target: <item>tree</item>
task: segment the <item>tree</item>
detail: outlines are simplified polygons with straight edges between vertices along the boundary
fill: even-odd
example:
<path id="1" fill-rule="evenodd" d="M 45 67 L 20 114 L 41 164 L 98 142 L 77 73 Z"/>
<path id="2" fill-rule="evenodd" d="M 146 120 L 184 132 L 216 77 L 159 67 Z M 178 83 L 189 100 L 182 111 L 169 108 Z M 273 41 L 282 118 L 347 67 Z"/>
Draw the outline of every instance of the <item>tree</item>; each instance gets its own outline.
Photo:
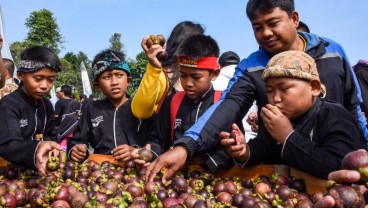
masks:
<path id="1" fill-rule="evenodd" d="M 25 25 L 29 29 L 26 40 L 28 42 L 32 45 L 39 45 L 51 48 L 58 54 L 62 48 L 64 41 L 57 23 L 54 17 L 52 12 L 46 9 L 43 9 L 38 11 L 33 11 L 27 19 Z"/>
<path id="2" fill-rule="evenodd" d="M 9 48 L 13 58 L 14 62 L 16 66 L 19 66 L 20 60 L 20 56 L 23 51 L 31 45 L 29 42 L 25 41 L 21 42 L 17 41 L 11 44 Z"/>
<path id="3" fill-rule="evenodd" d="M 116 51 L 121 51 L 123 47 L 123 45 L 120 40 L 121 38 L 121 34 L 119 33 L 115 33 L 110 37 L 109 41 L 111 45 L 110 48 L 110 49 Z"/>
<path id="4" fill-rule="evenodd" d="M 139 86 L 144 73 L 146 70 L 146 65 L 148 64 L 148 60 L 146 55 L 143 50 L 142 52 L 141 52 L 137 55 L 135 60 L 133 59 L 129 59 L 128 62 L 129 65 L 131 70 L 131 74 L 132 80 L 127 90 L 128 94 L 132 96 L 134 96 L 135 93 Z"/>

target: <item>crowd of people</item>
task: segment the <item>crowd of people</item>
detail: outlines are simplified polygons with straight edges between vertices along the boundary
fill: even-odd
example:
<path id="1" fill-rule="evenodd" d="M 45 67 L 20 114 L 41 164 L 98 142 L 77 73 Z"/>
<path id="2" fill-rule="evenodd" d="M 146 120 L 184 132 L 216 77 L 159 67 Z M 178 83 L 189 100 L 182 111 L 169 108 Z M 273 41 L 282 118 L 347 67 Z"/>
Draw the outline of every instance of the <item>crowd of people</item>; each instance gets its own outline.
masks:
<path id="1" fill-rule="evenodd" d="M 359 149 L 367 149 L 368 134 L 366 118 L 368 111 L 368 61 L 362 60 L 352 67 L 341 45 L 333 40 L 310 33 L 308 26 L 300 21 L 293 0 L 248 0 L 246 12 L 252 26 L 259 49 L 242 60 L 234 51 L 228 51 L 221 54 L 217 41 L 205 33 L 205 27 L 199 23 L 184 21 L 174 27 L 165 45 L 148 45 L 150 36 L 143 37 L 141 45 L 148 59 L 147 70 L 134 97 L 127 96 L 127 87 L 132 79 L 130 68 L 123 52 L 106 49 L 97 54 L 92 63 L 94 85 L 105 95 L 105 99 L 95 101 L 82 94 L 81 101 L 72 100 L 72 88 L 66 84 L 56 88 L 57 102 L 52 103 L 46 97 L 57 79 L 57 73 L 62 70 L 60 60 L 54 52 L 46 47 L 36 46 L 28 48 L 22 53 L 17 72 L 17 79 L 13 78 L 14 64 L 12 60 L 0 58 L 0 99 L 0 113 L 3 117 L 0 122 L 0 156 L 13 163 L 38 170 L 41 174 L 47 174 L 45 163 L 50 152 L 66 151 L 70 160 L 81 162 L 87 160 L 90 153 L 111 155 L 115 161 L 132 160 L 147 167 L 146 178 L 151 182 L 162 168 L 168 168 L 161 180 L 165 181 L 188 162 L 196 160 L 206 169 L 214 172 L 219 168 L 227 168 L 235 165 L 248 166 L 259 164 L 283 164 L 304 171 L 322 179 L 331 179 L 343 182 L 354 182 L 360 179 L 356 171 L 340 170 L 342 158 L 349 152 Z M 154 156 L 153 162 L 141 161 L 137 153 L 140 148 L 150 149 Z M 331 197 L 325 197 L 316 205 L 320 207 L 331 207 L 335 204 Z M 161 62 L 156 56 L 165 50 L 169 56 Z"/>

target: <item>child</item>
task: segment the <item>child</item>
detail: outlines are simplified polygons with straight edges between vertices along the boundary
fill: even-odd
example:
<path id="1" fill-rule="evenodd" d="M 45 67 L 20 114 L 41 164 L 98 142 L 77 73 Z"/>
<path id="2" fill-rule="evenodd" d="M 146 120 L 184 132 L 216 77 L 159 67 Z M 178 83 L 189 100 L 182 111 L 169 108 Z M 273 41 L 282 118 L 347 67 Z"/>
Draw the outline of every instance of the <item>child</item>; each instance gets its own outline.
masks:
<path id="1" fill-rule="evenodd" d="M 41 173 L 44 174 L 47 157 L 50 150 L 55 149 L 62 150 L 58 143 L 44 140 L 53 140 L 55 135 L 52 134 L 52 125 L 49 118 L 51 117 L 53 110 L 52 103 L 45 97 L 53 86 L 55 81 L 57 72 L 61 71 L 61 63 L 56 55 L 51 49 L 40 46 L 35 46 L 25 50 L 21 55 L 21 61 L 17 71 L 17 75 L 20 81 L 20 88 L 16 90 L 12 93 L 4 97 L 1 101 L 0 115 L 2 115 L 2 119 L 0 119 L 0 156 L 13 163 L 29 168 L 38 168 Z"/>
<path id="2" fill-rule="evenodd" d="M 151 134 L 148 142 L 151 146 L 151 151 L 157 156 L 161 154 L 172 146 L 173 141 L 182 136 L 187 129 L 194 124 L 197 120 L 220 96 L 220 91 L 215 92 L 211 82 L 216 79 L 220 71 L 217 63 L 217 59 L 219 55 L 219 49 L 216 41 L 209 36 L 201 35 L 193 35 L 184 41 L 177 51 L 179 71 L 179 77 L 183 88 L 185 92 L 181 101 L 174 100 L 178 94 L 184 92 L 179 92 L 166 98 L 161 109 L 158 114 L 157 119 L 157 125 Z M 204 161 L 205 165 L 213 172 L 219 165 L 232 164 L 232 160 L 226 155 L 224 148 L 219 145 L 219 148 L 209 151 L 205 154 Z M 176 115 L 173 109 L 173 102 L 179 102 L 177 108 Z M 214 98 L 217 92 L 218 98 Z M 137 163 L 144 163 L 138 160 Z"/>
<path id="3" fill-rule="evenodd" d="M 96 154 L 105 154 L 112 155 L 116 161 L 125 161 L 130 159 L 131 151 L 136 147 L 144 145 L 147 137 L 145 134 L 147 131 L 149 120 L 140 120 L 133 116 L 131 109 L 131 101 L 126 94 L 127 86 L 131 80 L 130 73 L 130 69 L 123 53 L 111 50 L 104 50 L 95 56 L 93 63 L 93 74 L 96 87 L 106 96 L 106 100 L 99 100 L 90 103 L 83 112 L 73 137 L 68 142 L 68 155 L 72 160 L 80 162 L 88 158 L 88 154 L 87 145 L 90 144 Z"/>
<path id="4" fill-rule="evenodd" d="M 314 59 L 305 53 L 297 51 L 287 51 L 276 55 L 270 60 L 265 69 L 262 76 L 266 84 L 268 104 L 260 110 L 264 124 L 259 131 L 259 136 L 245 144 L 234 144 L 234 139 L 229 137 L 229 133 L 224 132 L 220 133 L 221 143 L 227 148 L 228 152 L 244 165 L 269 164 L 285 164 L 326 180 L 329 173 L 339 169 L 342 159 L 348 152 L 365 147 L 365 139 L 352 115 L 340 104 L 329 102 L 319 98 L 320 92 L 325 95 L 325 86 L 321 84 Z M 232 128 L 237 130 L 236 124 Z"/>

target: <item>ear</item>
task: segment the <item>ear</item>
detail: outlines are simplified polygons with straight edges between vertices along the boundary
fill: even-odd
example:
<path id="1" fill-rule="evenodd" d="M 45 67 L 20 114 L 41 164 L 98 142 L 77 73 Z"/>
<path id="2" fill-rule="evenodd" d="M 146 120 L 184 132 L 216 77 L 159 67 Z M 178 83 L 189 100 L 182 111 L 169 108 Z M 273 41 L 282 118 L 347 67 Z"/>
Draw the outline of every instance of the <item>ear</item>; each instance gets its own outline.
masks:
<path id="1" fill-rule="evenodd" d="M 20 81 L 23 81 L 24 75 L 24 73 L 20 71 L 17 71 L 17 76 Z"/>
<path id="2" fill-rule="evenodd" d="M 216 69 L 212 71 L 211 76 L 211 80 L 214 81 L 216 80 L 220 73 L 220 69 Z"/>
<path id="3" fill-rule="evenodd" d="M 99 83 L 95 81 L 94 80 L 93 84 L 95 87 L 97 91 L 101 91 L 100 86 L 99 88 Z"/>
<path id="4" fill-rule="evenodd" d="M 321 91 L 321 83 L 317 80 L 312 80 L 311 82 L 310 80 L 310 85 L 312 90 L 312 94 L 314 97 L 318 97 L 320 95 Z"/>
<path id="5" fill-rule="evenodd" d="M 127 82 L 129 85 L 132 80 L 132 77 L 130 76 L 128 77 L 127 78 Z"/>
<path id="6" fill-rule="evenodd" d="M 297 11 L 293 11 L 293 14 L 292 12 L 291 18 L 295 26 L 296 29 L 299 25 L 299 15 Z"/>

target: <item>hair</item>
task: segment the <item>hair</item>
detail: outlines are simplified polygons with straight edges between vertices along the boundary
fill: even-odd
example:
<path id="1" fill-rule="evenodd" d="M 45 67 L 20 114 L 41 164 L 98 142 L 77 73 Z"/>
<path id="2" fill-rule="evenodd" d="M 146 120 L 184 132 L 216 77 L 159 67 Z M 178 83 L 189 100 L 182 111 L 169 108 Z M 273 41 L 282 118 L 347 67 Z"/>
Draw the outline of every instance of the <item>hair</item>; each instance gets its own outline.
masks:
<path id="1" fill-rule="evenodd" d="M 34 46 L 24 50 L 21 54 L 20 57 L 21 60 L 26 60 L 43 63 L 52 67 L 51 69 L 57 71 L 61 71 L 62 67 L 62 65 L 58 57 L 55 52 L 51 49 L 43 46 Z"/>
<path id="2" fill-rule="evenodd" d="M 81 94 L 80 96 L 80 100 L 83 99 L 87 99 L 87 96 L 85 94 Z"/>
<path id="3" fill-rule="evenodd" d="M 176 52 L 178 48 L 183 41 L 189 37 L 193 35 L 204 34 L 205 30 L 205 29 L 204 25 L 190 21 L 182 21 L 175 26 L 172 31 L 166 42 L 166 52 L 168 53 L 168 57 L 162 62 L 162 66 L 163 68 L 171 66 L 173 66 L 173 76 L 171 76 L 170 81 L 172 85 L 176 83 L 179 78 L 179 73 L 177 69 L 178 69 L 176 63 L 177 61 Z"/>
<path id="4" fill-rule="evenodd" d="M 3 58 L 4 67 L 8 72 L 8 74 L 12 77 L 13 77 L 14 71 L 15 68 L 14 63 L 11 59 Z"/>
<path id="5" fill-rule="evenodd" d="M 176 56 L 181 56 L 190 57 L 196 59 L 201 59 L 199 58 L 210 56 L 219 57 L 219 47 L 217 43 L 211 36 L 201 35 L 194 35 L 192 36 L 187 38 L 180 46 L 177 51 Z"/>
<path id="6" fill-rule="evenodd" d="M 299 21 L 299 24 L 297 28 L 298 31 L 302 31 L 305 32 L 310 33 L 310 29 L 309 29 L 308 25 L 301 21 Z"/>
<path id="7" fill-rule="evenodd" d="M 261 13 L 263 14 L 269 12 L 273 9 L 278 7 L 285 11 L 290 17 L 295 10 L 294 4 L 294 0 L 249 0 L 247 4 L 246 11 L 247 17 L 251 20 L 254 18 L 257 13 Z"/>
<path id="8" fill-rule="evenodd" d="M 94 58 L 92 63 L 92 67 L 98 62 L 105 59 L 106 58 L 110 59 L 114 59 L 113 55 L 114 56 L 118 57 L 121 61 L 124 61 L 125 59 L 125 54 L 122 52 L 109 49 L 105 49 L 97 54 Z M 95 83 L 96 82 L 99 76 L 98 74 L 98 76 L 94 78 Z M 111 68 L 109 68 L 105 71 L 112 70 L 112 68 Z"/>
<path id="9" fill-rule="evenodd" d="M 69 85 L 62 85 L 61 88 L 61 92 L 63 92 L 65 96 L 71 98 L 72 94 L 72 87 Z"/>

